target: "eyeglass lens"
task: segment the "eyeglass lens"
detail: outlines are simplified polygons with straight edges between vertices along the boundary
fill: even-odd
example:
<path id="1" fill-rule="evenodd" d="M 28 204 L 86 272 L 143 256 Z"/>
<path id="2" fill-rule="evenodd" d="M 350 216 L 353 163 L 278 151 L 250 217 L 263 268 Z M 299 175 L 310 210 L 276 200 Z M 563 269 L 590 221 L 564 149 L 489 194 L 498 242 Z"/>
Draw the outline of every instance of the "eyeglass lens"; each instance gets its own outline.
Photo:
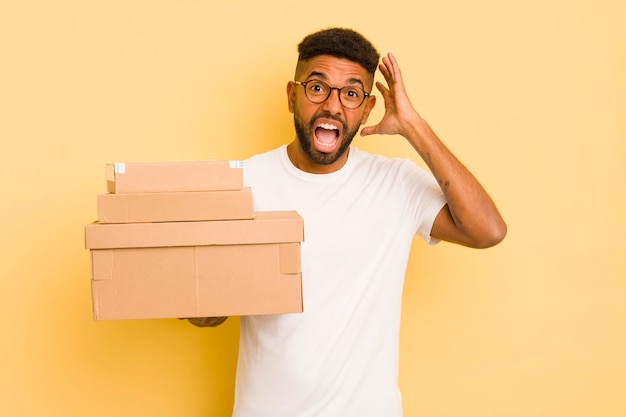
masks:
<path id="1" fill-rule="evenodd" d="M 340 88 L 336 87 L 331 87 L 323 81 L 319 80 L 312 80 L 300 83 L 303 85 L 307 98 L 314 103 L 319 104 L 327 100 L 330 96 L 333 90 L 338 90 L 340 103 L 345 107 L 353 109 L 359 107 L 362 103 L 367 95 L 363 90 L 355 86 L 345 86 Z"/>

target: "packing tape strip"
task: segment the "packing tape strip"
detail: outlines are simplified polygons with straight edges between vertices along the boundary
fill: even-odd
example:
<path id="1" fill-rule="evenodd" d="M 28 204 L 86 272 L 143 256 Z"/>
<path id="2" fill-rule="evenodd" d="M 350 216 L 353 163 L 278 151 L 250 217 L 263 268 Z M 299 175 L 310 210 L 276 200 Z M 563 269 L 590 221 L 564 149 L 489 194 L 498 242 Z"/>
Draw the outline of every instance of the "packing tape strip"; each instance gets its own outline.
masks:
<path id="1" fill-rule="evenodd" d="M 119 174 L 125 174 L 126 172 L 126 164 L 124 163 L 114 163 L 113 165 L 114 169 L 114 173 Z"/>

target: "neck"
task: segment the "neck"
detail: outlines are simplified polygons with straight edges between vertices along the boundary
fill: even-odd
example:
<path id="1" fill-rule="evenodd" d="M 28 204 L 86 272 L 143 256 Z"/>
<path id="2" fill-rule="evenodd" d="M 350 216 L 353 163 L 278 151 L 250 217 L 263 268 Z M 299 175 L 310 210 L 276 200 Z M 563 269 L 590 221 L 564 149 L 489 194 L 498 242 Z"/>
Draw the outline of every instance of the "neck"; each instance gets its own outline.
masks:
<path id="1" fill-rule="evenodd" d="M 314 174 L 327 174 L 338 171 L 346 164 L 349 152 L 349 149 L 336 161 L 331 164 L 325 165 L 316 163 L 310 159 L 302 149 L 298 141 L 296 140 L 287 145 L 287 154 L 292 164 L 297 168 L 302 171 Z"/>

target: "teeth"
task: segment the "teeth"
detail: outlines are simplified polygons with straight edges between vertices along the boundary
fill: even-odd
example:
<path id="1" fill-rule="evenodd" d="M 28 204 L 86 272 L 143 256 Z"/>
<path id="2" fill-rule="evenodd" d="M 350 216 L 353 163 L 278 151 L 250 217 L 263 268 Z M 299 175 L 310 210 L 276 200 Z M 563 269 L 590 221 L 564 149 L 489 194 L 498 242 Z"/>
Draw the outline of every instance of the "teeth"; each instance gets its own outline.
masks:
<path id="1" fill-rule="evenodd" d="M 321 128 L 329 130 L 335 130 L 339 129 L 335 126 L 328 123 L 322 123 L 317 126 L 320 128 Z"/>

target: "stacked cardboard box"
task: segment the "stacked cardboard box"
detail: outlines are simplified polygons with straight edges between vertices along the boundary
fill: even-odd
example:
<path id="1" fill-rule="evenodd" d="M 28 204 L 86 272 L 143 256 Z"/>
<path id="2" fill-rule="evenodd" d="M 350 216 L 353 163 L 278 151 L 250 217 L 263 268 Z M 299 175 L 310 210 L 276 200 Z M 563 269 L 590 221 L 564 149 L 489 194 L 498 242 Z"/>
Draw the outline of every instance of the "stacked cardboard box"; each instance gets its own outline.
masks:
<path id="1" fill-rule="evenodd" d="M 195 161 L 191 162 L 130 163 L 106 165 L 108 193 L 97 196 L 98 221 L 85 226 L 85 243 L 91 254 L 93 311 L 95 320 L 200 317 L 289 313 L 302 312 L 300 244 L 303 240 L 303 221 L 296 212 L 254 212 L 252 190 L 243 186 L 243 172 L 241 163 L 229 161 Z"/>

